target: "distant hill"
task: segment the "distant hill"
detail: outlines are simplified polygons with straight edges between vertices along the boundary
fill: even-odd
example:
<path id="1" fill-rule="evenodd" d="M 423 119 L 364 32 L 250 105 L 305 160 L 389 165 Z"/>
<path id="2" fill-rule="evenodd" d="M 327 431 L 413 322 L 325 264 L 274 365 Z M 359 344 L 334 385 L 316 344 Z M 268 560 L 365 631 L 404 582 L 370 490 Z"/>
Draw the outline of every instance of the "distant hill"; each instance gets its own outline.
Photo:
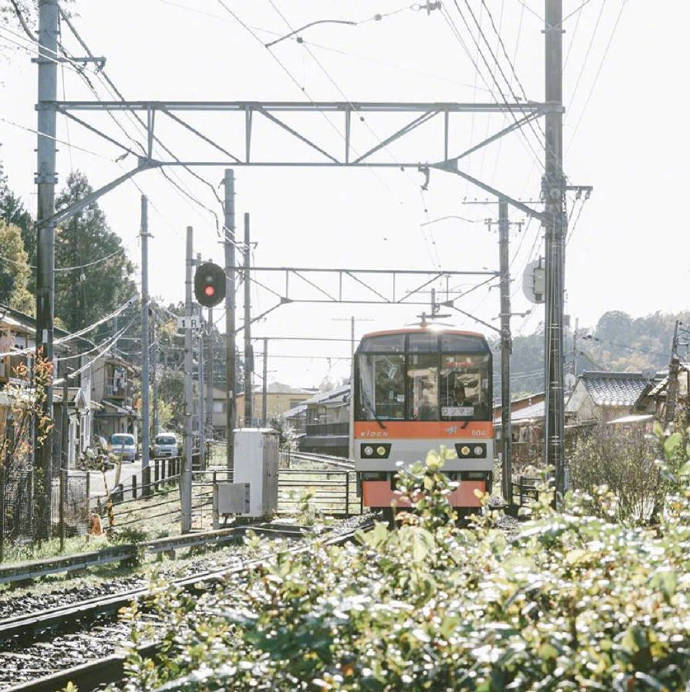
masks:
<path id="1" fill-rule="evenodd" d="M 656 313 L 644 317 L 634 318 L 622 311 L 610 311 L 602 315 L 594 329 L 579 327 L 577 342 L 577 374 L 587 370 L 597 370 L 631 372 L 649 369 L 663 370 L 668 367 L 673 332 L 676 320 L 690 325 L 690 311 L 673 314 Z M 513 351 L 511 359 L 511 381 L 513 399 L 519 395 L 544 391 L 543 361 L 544 347 L 543 324 L 535 333 L 528 336 L 516 336 L 513 341 Z M 492 338 L 491 345 L 494 355 L 494 398 L 500 397 L 501 378 L 500 367 L 500 341 Z M 573 372 L 573 331 L 567 330 L 564 341 L 566 372 Z M 681 353 L 687 353 L 686 346 Z"/>

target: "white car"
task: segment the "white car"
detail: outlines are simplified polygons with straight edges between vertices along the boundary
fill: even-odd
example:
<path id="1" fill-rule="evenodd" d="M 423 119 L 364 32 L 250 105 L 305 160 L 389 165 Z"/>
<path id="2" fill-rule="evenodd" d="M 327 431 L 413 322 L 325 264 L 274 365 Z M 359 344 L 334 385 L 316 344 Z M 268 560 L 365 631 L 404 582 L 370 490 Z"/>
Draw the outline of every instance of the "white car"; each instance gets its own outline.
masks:
<path id="1" fill-rule="evenodd" d="M 178 447 L 177 440 L 174 434 L 170 433 L 160 433 L 155 437 L 153 447 L 153 457 L 174 457 L 178 456 Z"/>
<path id="2" fill-rule="evenodd" d="M 116 456 L 120 457 L 122 461 L 129 461 L 134 462 L 137 455 L 137 450 L 134 436 L 132 434 L 122 433 L 116 433 L 110 436 L 110 452 Z"/>

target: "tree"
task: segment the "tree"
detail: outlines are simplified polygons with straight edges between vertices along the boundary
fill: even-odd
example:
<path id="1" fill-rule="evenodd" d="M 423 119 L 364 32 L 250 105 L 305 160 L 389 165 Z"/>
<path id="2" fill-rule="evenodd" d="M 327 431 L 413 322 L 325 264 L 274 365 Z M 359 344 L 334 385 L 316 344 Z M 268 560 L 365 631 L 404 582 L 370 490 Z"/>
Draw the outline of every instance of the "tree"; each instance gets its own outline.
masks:
<path id="1" fill-rule="evenodd" d="M 113 310 L 134 294 L 136 289 L 132 280 L 133 266 L 127 258 L 120 238 L 109 228 L 104 214 L 96 202 L 83 208 L 57 229 L 55 241 L 56 272 L 55 285 L 55 314 L 62 319 L 68 330 L 76 330 L 93 322 Z M 56 201 L 56 210 L 62 210 L 93 191 L 85 175 L 78 171 L 69 174 L 65 188 Z"/>
<path id="2" fill-rule="evenodd" d="M 34 298 L 28 289 L 31 272 L 21 235 L 20 229 L 16 225 L 8 223 L 0 218 L 0 246 L 2 254 L 0 258 L 0 302 L 28 314 L 32 314 L 34 309 Z"/>

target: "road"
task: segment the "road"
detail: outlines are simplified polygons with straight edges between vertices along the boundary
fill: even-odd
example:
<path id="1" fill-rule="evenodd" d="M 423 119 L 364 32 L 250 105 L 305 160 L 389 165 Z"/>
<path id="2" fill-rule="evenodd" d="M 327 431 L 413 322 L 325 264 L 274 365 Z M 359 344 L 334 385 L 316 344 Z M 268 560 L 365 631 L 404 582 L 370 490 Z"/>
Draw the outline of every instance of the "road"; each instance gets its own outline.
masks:
<path id="1" fill-rule="evenodd" d="M 120 482 L 127 488 L 131 488 L 131 477 L 137 475 L 137 485 L 140 486 L 141 478 L 141 458 L 134 462 L 122 462 L 120 477 Z M 104 497 L 106 493 L 103 475 L 101 471 L 90 471 L 90 496 L 93 500 L 98 497 Z M 117 469 L 114 468 L 107 471 L 105 475 L 109 490 L 112 491 L 115 483 Z"/>

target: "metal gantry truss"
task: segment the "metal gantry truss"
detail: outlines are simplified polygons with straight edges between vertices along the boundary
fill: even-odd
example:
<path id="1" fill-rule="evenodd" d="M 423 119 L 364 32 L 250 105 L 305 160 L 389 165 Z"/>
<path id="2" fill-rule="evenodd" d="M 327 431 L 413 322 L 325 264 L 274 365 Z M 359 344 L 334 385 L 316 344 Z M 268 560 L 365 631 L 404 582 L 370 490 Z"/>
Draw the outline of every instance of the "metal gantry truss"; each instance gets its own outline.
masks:
<path id="1" fill-rule="evenodd" d="M 468 174 L 461 169 L 460 162 L 466 157 L 542 116 L 563 109 L 558 105 L 530 101 L 507 103 L 401 102 L 368 102 L 332 101 L 314 102 L 268 101 L 66 101 L 42 102 L 41 108 L 53 109 L 120 149 L 124 154 L 137 157 L 137 166 L 71 206 L 43 220 L 42 225 L 56 225 L 139 172 L 162 167 L 322 167 L 413 168 L 427 171 L 431 168 L 456 174 L 488 193 L 504 199 L 523 212 L 543 221 L 542 213 Z M 184 159 L 171 155 L 161 156 L 155 145 L 160 143 L 156 128 L 162 117 L 174 122 L 217 153 L 213 158 Z M 139 151 L 107 134 L 80 116 L 86 113 L 118 111 L 136 114 L 145 129 L 146 145 Z M 509 114 L 512 122 L 479 142 L 457 153 L 450 150 L 451 132 L 464 126 L 459 121 L 463 114 Z M 352 121 L 374 113 L 400 114 L 409 112 L 413 118 L 361 153 L 354 147 Z M 304 146 L 305 154 L 301 159 L 291 155 L 258 158 L 253 151 L 254 123 L 262 118 Z M 236 115 L 243 132 L 244 152 L 234 152 L 212 135 L 187 122 L 184 115 L 215 112 Z M 338 150 L 316 143 L 316 136 L 302 125 L 298 128 L 284 120 L 286 114 L 342 114 L 343 146 Z M 418 159 L 400 160 L 391 155 L 390 144 L 402 140 L 428 121 L 439 126 L 439 149 L 424 161 Z"/>
<path id="2" fill-rule="evenodd" d="M 281 299 L 282 303 L 318 303 L 373 304 L 429 306 L 432 301 L 427 297 L 423 302 L 418 297 L 422 291 L 440 279 L 463 276 L 488 277 L 497 277 L 501 274 L 497 271 L 455 271 L 433 270 L 322 268 L 277 267 L 265 267 L 257 266 L 250 269 L 250 280 Z M 255 274 L 282 274 L 282 288 L 277 290 L 256 279 Z M 421 283 L 411 288 L 400 288 L 399 281 L 401 277 L 419 277 L 423 279 Z M 436 292 L 446 294 L 446 301 L 452 296 L 461 297 L 465 291 L 447 288 Z M 299 281 L 299 286 L 312 292 L 309 297 L 298 297 L 295 293 L 295 280 Z M 390 279 L 388 286 L 373 285 L 371 281 L 372 277 L 386 277 Z M 355 288 L 363 289 L 366 296 L 352 294 Z M 308 274 L 317 275 L 321 282 L 308 278 Z"/>

